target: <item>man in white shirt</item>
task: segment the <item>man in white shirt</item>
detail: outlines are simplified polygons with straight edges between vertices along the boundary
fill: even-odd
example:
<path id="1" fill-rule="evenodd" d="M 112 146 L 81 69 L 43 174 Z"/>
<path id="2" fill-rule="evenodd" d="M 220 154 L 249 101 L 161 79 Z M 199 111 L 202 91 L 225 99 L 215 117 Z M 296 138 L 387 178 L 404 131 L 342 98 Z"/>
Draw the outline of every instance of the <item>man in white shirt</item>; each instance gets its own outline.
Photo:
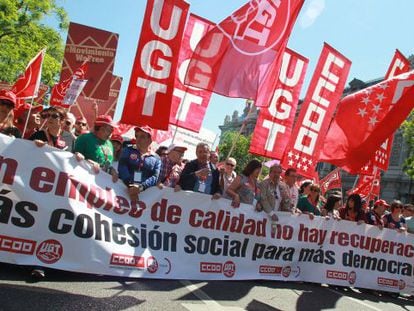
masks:
<path id="1" fill-rule="evenodd" d="M 292 168 L 288 168 L 285 172 L 285 182 L 287 186 L 288 191 L 288 195 L 290 199 L 291 203 L 291 210 L 295 210 L 298 202 L 299 197 L 299 193 L 298 189 L 296 185 L 297 177 L 298 177 L 296 169 Z"/>

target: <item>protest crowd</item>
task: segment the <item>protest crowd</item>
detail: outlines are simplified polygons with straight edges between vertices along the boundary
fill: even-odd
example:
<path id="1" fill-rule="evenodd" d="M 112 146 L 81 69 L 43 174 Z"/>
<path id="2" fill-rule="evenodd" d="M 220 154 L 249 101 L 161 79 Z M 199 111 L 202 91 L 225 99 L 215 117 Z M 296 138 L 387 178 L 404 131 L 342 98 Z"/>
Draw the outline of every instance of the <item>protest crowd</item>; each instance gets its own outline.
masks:
<path id="1" fill-rule="evenodd" d="M 336 110 L 335 121 L 330 122 L 336 107 L 328 107 L 331 102 L 339 103 L 351 62 L 325 43 L 319 66 L 313 78 L 319 85 L 330 89 L 326 99 L 315 90 L 309 89 L 307 100 L 303 105 L 294 130 L 293 123 L 298 98 L 292 98 L 298 94 L 303 82 L 305 71 L 299 73 L 300 78 L 292 85 L 277 85 L 291 92 L 292 111 L 285 124 L 288 129 L 280 140 L 273 139 L 272 151 L 259 152 L 251 149 L 259 145 L 269 145 L 270 134 L 262 134 L 263 126 L 257 129 L 250 148 L 251 153 L 279 160 L 265 170 L 263 161 L 253 159 L 235 172 L 238 165 L 236 157 L 213 150 L 212 146 L 204 142 L 197 143 L 195 160 L 186 157 L 187 145 L 172 141 L 171 145 L 154 147 L 156 140 L 156 130 L 168 128 L 169 109 L 166 118 L 166 126 L 156 126 L 164 117 L 157 111 L 158 103 L 171 102 L 171 98 L 155 100 L 152 118 L 158 120 L 151 123 L 135 119 L 136 111 L 141 110 L 131 104 L 134 90 L 129 90 L 121 121 L 116 123 L 110 114 L 98 114 L 96 110 L 92 120 L 81 116 L 76 117 L 69 105 L 63 105 L 62 101 L 65 96 L 61 96 L 59 105 L 51 101 L 48 106 L 30 104 L 26 97 L 19 96 L 14 88 L 0 90 L 0 134 L 31 141 L 39 148 L 47 146 L 71 153 L 78 163 L 87 163 L 91 174 L 108 174 L 114 183 L 123 182 L 131 202 L 137 202 L 142 194 L 150 188 L 155 187 L 159 189 L 172 188 L 174 192 L 186 191 L 201 193 L 212 200 L 224 200 L 229 210 L 238 209 L 242 203 L 251 206 L 251 212 L 263 215 L 271 226 L 270 230 L 274 231 L 280 223 L 278 215 L 305 215 L 312 221 L 319 219 L 354 222 L 358 225 L 369 225 L 393 230 L 402 235 L 414 234 L 414 204 L 404 204 L 397 199 L 388 202 L 371 192 L 356 186 L 345 194 L 330 178 L 319 181 L 316 171 L 316 162 L 325 160 L 337 167 L 352 173 L 356 173 L 371 157 L 363 146 L 358 149 L 360 158 L 354 157 L 353 162 L 344 162 L 339 154 L 341 148 L 334 149 L 337 135 L 334 130 L 341 126 L 341 117 L 347 120 L 350 116 L 343 117 L 341 106 Z M 265 119 L 272 120 L 272 128 L 277 126 L 277 117 L 269 115 L 278 109 L 268 109 L 270 99 L 274 105 L 273 95 L 265 99 L 258 96 L 254 102 L 260 107 Z M 354 121 L 367 126 L 360 131 L 367 135 L 378 133 L 374 128 L 377 118 L 372 126 L 368 124 L 381 113 L 397 113 L 391 107 L 384 105 L 370 121 Z M 406 114 L 391 118 L 395 122 L 371 144 L 377 146 L 399 126 L 410 110 Z M 66 87 L 79 78 L 84 78 L 86 60 L 67 82 Z M 37 279 L 45 278 L 45 269 L 41 267 L 30 267 L 31 275 Z M 304 118 L 322 110 L 325 118 L 318 119 L 318 126 Z M 301 56 L 283 46 L 279 50 L 299 62 Z M 357 93 L 355 102 L 360 103 L 363 95 L 368 102 L 371 93 Z M 408 100 L 413 90 L 403 94 L 395 106 Z M 310 147 L 303 143 L 307 138 L 316 140 L 310 144 L 317 149 L 306 152 Z M 320 101 L 311 104 L 319 107 L 313 113 L 309 107 L 311 97 Z M 240 93 L 233 97 L 254 98 L 253 94 L 244 94 L 240 86 Z M 138 70 L 133 70 L 132 85 L 140 79 Z M 350 135 L 344 130 L 346 138 L 351 141 L 354 129 L 349 126 Z M 167 87 L 174 84 L 173 73 L 171 79 L 165 82 Z M 127 137 L 125 128 L 134 133 L 134 137 Z M 307 133 L 299 143 L 295 139 L 305 132 Z M 382 84 L 374 88 L 374 93 L 383 87 L 389 87 Z M 325 81 L 321 82 L 325 73 L 332 69 Z M 389 89 L 396 90 L 397 78 Z M 321 132 L 310 135 L 317 126 Z M 196 87 L 189 76 L 189 85 Z M 254 95 L 267 91 L 259 89 Z M 386 79 L 391 79 L 392 75 L 387 73 Z M 343 102 L 354 100 L 346 97 Z M 254 142 L 261 135 L 260 143 Z M 266 85 L 255 81 L 254 85 Z M 293 27 L 295 16 L 289 27 Z M 367 113 L 364 109 L 361 118 Z M 150 68 L 143 73 L 152 72 Z M 305 131 L 306 124 L 311 124 Z"/>
<path id="2" fill-rule="evenodd" d="M 272 165 L 267 176 L 261 176 L 262 163 L 257 160 L 250 161 L 243 169 L 240 175 L 236 174 L 235 169 L 237 164 L 236 159 L 230 157 L 220 162 L 218 153 L 211 150 L 209 144 L 199 143 L 196 148 L 196 159 L 184 160 L 187 147 L 175 143 L 168 146 L 160 146 L 155 152 L 151 148 L 154 132 L 149 126 L 138 126 L 134 128 L 135 138 L 125 141 L 123 137 L 116 133 L 118 126 L 109 115 L 100 115 L 96 117 L 93 128 L 89 131 L 86 126 L 86 120 L 74 117 L 72 113 L 60 107 L 50 107 L 43 109 L 38 106 L 32 108 L 27 104 L 17 107 L 17 100 L 13 91 L 4 91 L 0 91 L 1 134 L 32 140 L 39 147 L 46 145 L 62 150 L 73 152 L 78 161 L 88 160 L 94 173 L 103 171 L 111 175 L 114 182 L 120 179 L 128 189 L 131 201 L 137 200 L 141 193 L 151 187 L 172 187 L 176 191 L 192 191 L 207 194 L 213 199 L 227 199 L 229 208 L 238 208 L 241 203 L 250 204 L 255 212 L 267 214 L 273 227 L 278 223 L 277 211 L 295 214 L 308 214 L 310 219 L 317 217 L 333 218 L 338 221 L 344 220 L 396 230 L 402 234 L 406 232 L 414 233 L 414 206 L 410 204 L 403 204 L 399 201 L 387 202 L 378 198 L 374 201 L 368 202 L 356 193 L 349 195 L 344 203 L 341 191 L 335 190 L 324 196 L 319 185 L 311 180 L 304 180 L 298 183 L 298 174 L 295 168 L 284 168 L 279 164 Z M 43 268 L 34 268 L 32 274 L 36 277 L 45 277 Z M 22 115 L 29 119 L 25 130 L 21 125 L 27 121 L 21 121 Z"/>

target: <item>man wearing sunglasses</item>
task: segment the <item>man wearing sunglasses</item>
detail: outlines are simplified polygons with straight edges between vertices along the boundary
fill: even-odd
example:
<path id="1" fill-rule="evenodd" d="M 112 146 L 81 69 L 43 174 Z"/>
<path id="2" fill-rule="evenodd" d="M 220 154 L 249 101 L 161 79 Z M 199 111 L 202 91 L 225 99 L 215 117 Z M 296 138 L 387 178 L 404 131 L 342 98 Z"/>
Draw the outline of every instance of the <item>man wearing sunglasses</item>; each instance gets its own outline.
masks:
<path id="1" fill-rule="evenodd" d="M 40 114 L 43 124 L 43 129 L 37 131 L 32 134 L 29 138 L 29 140 L 33 140 L 36 144 L 36 145 L 40 147 L 46 144 L 53 147 L 63 150 L 67 149 L 65 142 L 61 137 L 62 131 L 62 126 L 66 113 L 64 109 L 60 107 L 53 106 L 42 111 L 41 116 Z"/>
<path id="2" fill-rule="evenodd" d="M 159 178 L 159 182 L 158 186 L 161 188 L 165 186 L 174 188 L 177 182 L 184 167 L 182 161 L 184 154 L 187 149 L 185 146 L 171 144 L 167 150 L 167 155 L 161 158 L 161 168 Z"/>
<path id="3" fill-rule="evenodd" d="M 114 158 L 114 153 L 113 146 L 110 140 L 111 135 L 113 131 L 118 125 L 113 121 L 111 116 L 107 115 L 101 115 L 96 118 L 93 132 L 89 132 L 81 135 L 76 139 L 73 152 L 82 154 L 85 159 L 92 161 L 92 163 L 99 166 L 104 171 L 112 175 L 113 182 L 117 181 L 118 177 L 116 170 L 111 166 Z"/>
<path id="4" fill-rule="evenodd" d="M 75 116 L 71 113 L 67 111 L 62 128 L 62 138 L 65 142 L 68 147 L 67 151 L 68 151 L 72 152 L 73 150 L 74 144 L 76 137 L 73 132 L 74 130 L 74 125 L 76 120 Z"/>
<path id="5" fill-rule="evenodd" d="M 86 119 L 83 117 L 78 117 L 74 125 L 74 135 L 77 137 L 88 132 L 89 130 L 88 124 Z"/>

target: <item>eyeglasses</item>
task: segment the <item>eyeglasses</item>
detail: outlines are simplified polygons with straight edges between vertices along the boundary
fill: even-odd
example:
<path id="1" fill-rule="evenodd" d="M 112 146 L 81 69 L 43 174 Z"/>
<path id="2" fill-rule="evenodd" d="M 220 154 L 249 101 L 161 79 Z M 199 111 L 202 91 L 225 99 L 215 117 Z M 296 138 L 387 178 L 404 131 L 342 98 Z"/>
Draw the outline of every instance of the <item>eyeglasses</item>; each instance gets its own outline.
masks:
<path id="1" fill-rule="evenodd" d="M 65 123 L 67 126 L 71 126 L 73 124 L 69 121 L 65 121 Z"/>
<path id="2" fill-rule="evenodd" d="M 231 163 L 226 163 L 226 165 L 228 165 L 232 167 L 236 166 L 235 165 Z"/>
<path id="3" fill-rule="evenodd" d="M 80 122 L 76 122 L 76 125 L 82 126 L 86 126 L 87 124 L 88 123 Z"/>
<path id="4" fill-rule="evenodd" d="M 48 113 L 43 113 L 45 114 L 41 114 L 41 118 L 46 119 L 51 118 L 56 119 L 60 119 L 61 117 L 61 115 L 57 113 L 50 114 Z"/>

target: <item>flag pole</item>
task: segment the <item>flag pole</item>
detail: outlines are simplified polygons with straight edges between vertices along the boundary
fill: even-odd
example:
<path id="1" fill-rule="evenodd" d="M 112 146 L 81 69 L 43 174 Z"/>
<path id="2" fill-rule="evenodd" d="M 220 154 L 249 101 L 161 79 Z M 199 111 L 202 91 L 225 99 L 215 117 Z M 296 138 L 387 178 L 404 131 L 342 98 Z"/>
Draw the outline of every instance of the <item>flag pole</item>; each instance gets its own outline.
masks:
<path id="1" fill-rule="evenodd" d="M 34 97 L 32 97 L 32 98 L 29 110 L 27 114 L 24 127 L 22 135 L 22 138 L 24 138 L 25 133 L 27 129 L 28 123 L 30 116 L 32 108 L 34 101 Z"/>
<path id="2" fill-rule="evenodd" d="M 234 140 L 226 158 L 227 161 L 229 157 L 230 157 L 234 149 L 237 142 L 238 142 L 239 138 L 245 127 L 247 122 L 247 117 L 252 113 L 254 105 L 254 101 L 249 99 L 245 102 L 247 103 L 251 103 L 251 105 L 247 115 L 241 126 L 239 131 L 237 135 L 235 140 Z"/>

